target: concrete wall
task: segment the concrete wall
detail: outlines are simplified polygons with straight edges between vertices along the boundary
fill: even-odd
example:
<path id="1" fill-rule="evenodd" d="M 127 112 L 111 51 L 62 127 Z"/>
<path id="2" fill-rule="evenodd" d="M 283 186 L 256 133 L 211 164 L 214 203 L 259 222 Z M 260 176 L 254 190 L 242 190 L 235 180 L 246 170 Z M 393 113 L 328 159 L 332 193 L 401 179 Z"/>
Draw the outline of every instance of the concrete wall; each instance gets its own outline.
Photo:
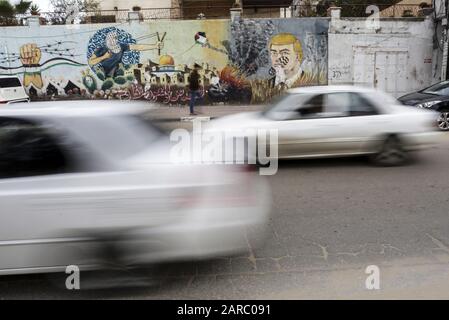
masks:
<path id="1" fill-rule="evenodd" d="M 207 20 L 187 20 L 143 22 L 133 21 L 124 23 L 51 26 L 8 27 L 0 28 L 0 75 L 19 75 L 30 94 L 48 99 L 53 95 L 81 95 L 91 98 L 143 99 L 170 104 L 183 104 L 189 101 L 187 85 L 189 74 L 195 64 L 200 65 L 201 93 L 204 103 L 264 103 L 287 88 L 323 84 L 358 84 L 377 87 L 397 96 L 428 86 L 438 79 L 438 61 L 433 40 L 434 24 L 430 18 L 382 19 L 379 26 L 367 24 L 366 19 L 338 19 L 333 17 L 330 26 L 328 18 L 252 19 L 237 18 L 231 21 L 227 19 Z"/>
<path id="2" fill-rule="evenodd" d="M 264 102 L 287 88 L 304 85 L 323 84 L 327 82 L 327 19 L 235 19 L 234 21 L 224 20 L 190 20 L 143 22 L 133 21 L 128 23 L 51 26 L 9 27 L 0 29 L 0 75 L 19 75 L 30 95 L 48 98 L 54 95 L 80 95 L 97 98 L 144 99 L 170 104 L 187 103 L 189 99 L 187 87 L 189 73 L 195 64 L 202 66 L 200 71 L 203 102 L 208 103 L 220 102 L 231 103 L 255 103 Z"/>
<path id="3" fill-rule="evenodd" d="M 328 79 L 329 84 L 359 84 L 382 89 L 397 97 L 412 91 L 421 89 L 431 84 L 435 80 L 432 74 L 432 65 L 434 61 L 433 41 L 434 27 L 433 22 L 430 18 L 382 19 L 378 25 L 373 21 L 368 21 L 364 19 L 342 19 L 332 18 L 329 30 L 329 53 L 328 62 L 329 66 Z"/>

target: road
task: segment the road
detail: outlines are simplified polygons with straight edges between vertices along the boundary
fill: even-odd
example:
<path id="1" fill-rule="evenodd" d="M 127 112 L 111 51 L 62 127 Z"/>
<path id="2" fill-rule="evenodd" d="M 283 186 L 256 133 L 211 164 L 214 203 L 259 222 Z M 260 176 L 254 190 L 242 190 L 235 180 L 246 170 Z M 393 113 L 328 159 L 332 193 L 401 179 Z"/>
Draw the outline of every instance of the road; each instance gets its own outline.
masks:
<path id="1" fill-rule="evenodd" d="M 62 298 L 187 299 L 237 299 L 368 298 L 449 298 L 449 133 L 441 145 L 421 153 L 407 166 L 391 168 L 374 167 L 363 159 L 356 158 L 281 162 L 278 173 L 268 178 L 272 188 L 274 200 L 273 211 L 266 243 L 262 248 L 253 248 L 249 239 L 248 252 L 238 257 L 218 259 L 214 261 L 168 266 L 164 269 L 164 281 L 155 285 L 136 288 L 124 288 L 70 291 L 58 288 L 55 278 L 41 275 L 0 277 L 0 299 L 31 298 L 55 299 Z M 380 290 L 367 290 L 365 286 L 365 268 L 369 265 L 378 265 L 380 272 Z"/>

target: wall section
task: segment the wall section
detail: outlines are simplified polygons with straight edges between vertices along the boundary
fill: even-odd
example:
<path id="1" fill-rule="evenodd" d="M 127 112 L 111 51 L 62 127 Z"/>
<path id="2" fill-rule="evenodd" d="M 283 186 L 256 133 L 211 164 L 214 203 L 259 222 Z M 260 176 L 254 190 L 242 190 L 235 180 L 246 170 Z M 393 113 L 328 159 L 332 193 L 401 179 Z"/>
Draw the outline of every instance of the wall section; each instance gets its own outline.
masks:
<path id="1" fill-rule="evenodd" d="M 329 31 L 329 67 L 328 80 L 329 84 L 357 84 L 381 89 L 397 97 L 430 85 L 433 81 L 432 73 L 433 53 L 433 41 L 434 27 L 431 19 L 402 19 L 382 19 L 378 27 L 372 26 L 364 19 L 332 19 Z"/>
<path id="2" fill-rule="evenodd" d="M 264 102 L 285 89 L 298 86 L 327 83 L 327 39 L 328 19 L 238 19 L 231 22 L 227 20 L 208 20 L 137 22 L 117 24 L 97 24 L 25 27 L 7 27 L 1 29 L 0 50 L 0 75 L 17 75 L 23 79 L 23 84 L 31 95 L 47 99 L 57 95 L 73 95 L 94 98 L 142 99 L 169 104 L 180 104 L 189 102 L 187 86 L 189 73 L 195 65 L 200 66 L 202 103 L 257 103 Z"/>

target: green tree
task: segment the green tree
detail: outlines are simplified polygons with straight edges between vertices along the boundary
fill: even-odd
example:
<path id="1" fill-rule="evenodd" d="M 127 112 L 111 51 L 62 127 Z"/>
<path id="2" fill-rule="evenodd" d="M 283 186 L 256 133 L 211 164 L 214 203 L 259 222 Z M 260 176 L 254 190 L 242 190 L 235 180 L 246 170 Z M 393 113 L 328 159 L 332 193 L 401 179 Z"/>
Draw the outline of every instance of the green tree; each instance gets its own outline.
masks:
<path id="1" fill-rule="evenodd" d="M 38 5 L 34 4 L 30 7 L 30 11 L 31 15 L 39 15 L 40 13 L 40 9 Z"/>
<path id="2" fill-rule="evenodd" d="M 0 0 L 0 16 L 6 17 L 10 17 L 14 16 L 15 12 L 14 6 L 8 1 L 6 0 Z"/>
<path id="3" fill-rule="evenodd" d="M 28 1 L 20 0 L 21 1 L 14 6 L 14 10 L 16 14 L 25 14 L 30 10 L 32 3 L 32 1 Z"/>

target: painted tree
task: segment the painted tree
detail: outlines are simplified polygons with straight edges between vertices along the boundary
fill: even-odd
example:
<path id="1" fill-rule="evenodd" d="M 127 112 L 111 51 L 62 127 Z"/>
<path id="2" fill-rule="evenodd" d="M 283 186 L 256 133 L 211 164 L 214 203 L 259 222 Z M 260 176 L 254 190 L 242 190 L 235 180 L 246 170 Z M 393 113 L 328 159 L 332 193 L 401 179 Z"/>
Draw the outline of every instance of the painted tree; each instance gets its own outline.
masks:
<path id="1" fill-rule="evenodd" d="M 234 36 L 232 41 L 223 43 L 228 53 L 231 64 L 238 69 L 240 74 L 244 77 L 249 77 L 257 73 L 258 69 L 269 64 L 269 54 L 266 45 L 274 32 L 274 24 L 272 20 L 237 19 L 238 20 L 232 22 L 231 27 L 232 33 Z"/>

